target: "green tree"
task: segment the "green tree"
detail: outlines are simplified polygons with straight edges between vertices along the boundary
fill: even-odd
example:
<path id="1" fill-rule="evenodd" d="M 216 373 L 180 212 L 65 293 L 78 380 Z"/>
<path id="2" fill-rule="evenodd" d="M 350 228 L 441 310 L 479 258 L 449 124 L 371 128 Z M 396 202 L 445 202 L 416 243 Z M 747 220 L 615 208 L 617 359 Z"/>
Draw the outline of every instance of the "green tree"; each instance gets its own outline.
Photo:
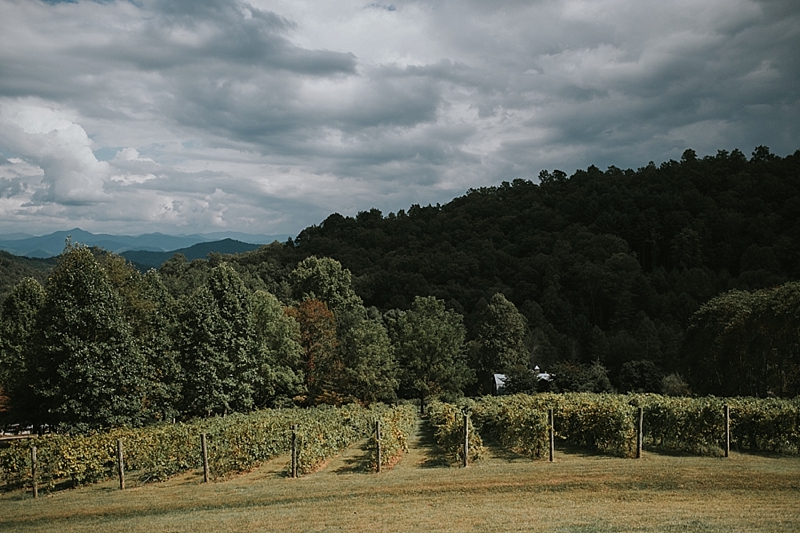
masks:
<path id="1" fill-rule="evenodd" d="M 300 262 L 290 276 L 293 297 L 299 301 L 307 299 L 317 299 L 325 303 L 330 310 L 336 313 L 363 305 L 361 298 L 357 296 L 352 287 L 352 276 L 349 270 L 343 268 L 339 262 L 331 258 L 311 256 Z"/>
<path id="2" fill-rule="evenodd" d="M 465 332 L 462 317 L 453 311 L 446 309 L 443 301 L 433 297 L 416 297 L 410 310 L 399 315 L 396 325 L 392 329 L 401 371 L 401 382 L 404 389 L 419 398 L 422 411 L 427 399 L 432 396 L 455 396 L 461 394 L 464 387 L 474 380 L 474 372 L 467 366 L 464 346 Z"/>
<path id="3" fill-rule="evenodd" d="M 617 377 L 617 381 L 621 392 L 652 393 L 661 393 L 664 376 L 652 360 L 632 360 L 624 363 Z"/>
<path id="4" fill-rule="evenodd" d="M 551 374 L 554 379 L 553 389 L 564 392 L 615 392 L 608 376 L 608 370 L 600 363 L 596 361 L 590 365 L 569 363 L 559 363 L 552 366 Z"/>
<path id="5" fill-rule="evenodd" d="M 26 350 L 36 329 L 37 317 L 45 299 L 45 291 L 39 282 L 32 278 L 23 278 L 14 288 L 4 301 L 0 318 L 0 388 L 10 397 L 12 408 L 25 404 L 27 372 Z"/>
<path id="6" fill-rule="evenodd" d="M 731 291 L 710 300 L 693 315 L 682 349 L 688 373 L 687 377 L 693 391 L 700 394 L 755 396 L 762 397 L 772 395 L 792 397 L 800 393 L 800 289 L 800 283 L 792 282 L 776 288 L 753 291 Z"/>
<path id="7" fill-rule="evenodd" d="M 253 408 L 255 394 L 260 385 L 257 363 L 257 345 L 255 337 L 251 309 L 251 296 L 235 271 L 228 265 L 224 263 L 212 269 L 206 285 L 198 290 L 187 300 L 180 316 L 179 351 L 183 382 L 183 405 L 186 412 L 192 414 L 226 413 L 232 411 L 245 411 Z"/>
<path id="8" fill-rule="evenodd" d="M 136 307 L 138 318 L 132 322 L 133 332 L 137 343 L 147 362 L 147 368 L 153 373 L 149 378 L 152 388 L 149 396 L 154 414 L 158 419 L 167 420 L 178 415 L 181 386 L 181 375 L 176 342 L 178 305 L 176 301 L 169 293 L 156 270 L 151 270 L 139 278 L 138 285 L 141 305 Z"/>
<path id="9" fill-rule="evenodd" d="M 486 394 L 491 392 L 491 378 L 494 373 L 508 374 L 517 373 L 524 374 L 530 371 L 530 354 L 525 343 L 528 330 L 524 316 L 518 312 L 517 308 L 500 293 L 496 293 L 489 302 L 478 311 L 478 319 L 476 341 L 476 353 L 477 359 L 474 364 L 478 379 L 479 393 Z"/>
<path id="10" fill-rule="evenodd" d="M 256 405 L 271 407 L 288 404 L 290 399 L 305 393 L 305 373 L 303 367 L 303 348 L 301 344 L 301 335 L 300 326 L 297 321 L 286 313 L 282 305 L 274 295 L 265 291 L 258 291 L 254 294 L 252 312 L 253 310 L 255 336 L 259 346 L 259 353 L 257 367 L 261 381 L 261 385 L 255 396 Z"/>
<path id="11" fill-rule="evenodd" d="M 178 407 L 177 403 L 180 393 L 180 371 L 174 338 L 177 327 L 177 304 L 165 286 L 159 273 L 154 268 L 142 275 L 130 262 L 118 255 L 94 249 L 96 259 L 106 273 L 112 286 L 121 297 L 123 313 L 139 350 L 147 362 L 147 368 L 153 373 L 146 378 L 152 386 L 147 398 L 148 404 L 156 419 L 167 420 L 176 416 Z"/>
<path id="12" fill-rule="evenodd" d="M 121 299 L 112 286 L 107 275 L 88 248 L 68 244 L 46 285 L 46 296 L 39 316 L 37 330 L 33 336 L 26 357 L 31 390 L 39 420 L 65 424 L 80 429 L 102 426 L 141 425 L 153 418 L 145 400 L 152 385 L 147 381 L 151 373 L 144 358 L 138 349 L 122 311 Z"/>
<path id="13" fill-rule="evenodd" d="M 391 344 L 385 327 L 380 321 L 367 317 L 365 313 L 354 313 L 347 319 L 348 324 L 339 347 L 339 351 L 342 362 L 342 372 L 338 380 L 338 390 L 342 395 L 368 403 L 378 401 L 388 402 L 395 399 L 399 382 L 397 376 L 398 371 L 393 348 Z"/>

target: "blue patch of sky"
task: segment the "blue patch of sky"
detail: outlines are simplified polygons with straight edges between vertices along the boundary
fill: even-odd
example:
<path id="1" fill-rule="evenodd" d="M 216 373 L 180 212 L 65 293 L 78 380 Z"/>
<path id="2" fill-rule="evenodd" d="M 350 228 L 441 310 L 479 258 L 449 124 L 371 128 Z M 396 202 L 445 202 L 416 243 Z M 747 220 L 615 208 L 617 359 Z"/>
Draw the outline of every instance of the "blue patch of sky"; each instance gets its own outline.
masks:
<path id="1" fill-rule="evenodd" d="M 100 161 L 108 161 L 114 158 L 118 151 L 121 150 L 121 147 L 103 147 L 98 149 L 93 152 L 96 158 Z"/>

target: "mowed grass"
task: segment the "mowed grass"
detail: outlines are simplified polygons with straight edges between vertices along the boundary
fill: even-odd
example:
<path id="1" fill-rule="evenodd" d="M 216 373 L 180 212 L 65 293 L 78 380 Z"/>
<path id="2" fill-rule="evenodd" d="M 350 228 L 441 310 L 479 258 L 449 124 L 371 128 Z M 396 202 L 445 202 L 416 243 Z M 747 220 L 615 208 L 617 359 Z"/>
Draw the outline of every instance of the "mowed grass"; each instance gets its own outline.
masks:
<path id="1" fill-rule="evenodd" d="M 800 532 L 800 458 L 736 454 L 727 459 L 645 453 L 643 459 L 625 459 L 557 450 L 556 462 L 527 460 L 497 447 L 489 447 L 489 457 L 465 470 L 448 464 L 433 444 L 428 427 L 423 426 L 413 440 L 410 452 L 390 471 L 377 475 L 366 470 L 364 449 L 355 446 L 312 475 L 297 480 L 286 478 L 288 458 L 279 458 L 250 473 L 203 485 L 201 472 L 194 472 L 163 482 L 120 491 L 115 480 L 73 490 L 65 490 L 33 500 L 29 494 L 18 491 L 0 494 L 0 531 L 92 532 L 257 531 L 424 531 L 670 532 L 687 531 L 720 532 Z"/>

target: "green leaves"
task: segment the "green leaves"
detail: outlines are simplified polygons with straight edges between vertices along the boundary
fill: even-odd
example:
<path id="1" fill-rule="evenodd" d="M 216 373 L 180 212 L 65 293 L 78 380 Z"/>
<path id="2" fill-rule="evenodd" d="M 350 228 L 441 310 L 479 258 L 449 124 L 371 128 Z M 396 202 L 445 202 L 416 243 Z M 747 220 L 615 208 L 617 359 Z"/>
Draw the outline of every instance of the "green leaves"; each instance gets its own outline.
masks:
<path id="1" fill-rule="evenodd" d="M 464 450 L 463 445 L 465 440 L 464 435 L 464 419 L 462 410 L 453 404 L 436 401 L 430 405 L 428 413 L 429 419 L 434 428 L 434 436 L 438 444 L 453 462 L 463 462 Z M 473 462 L 482 458 L 484 454 L 483 442 L 479 433 L 473 430 L 472 424 L 469 424 L 469 461 Z"/>
<path id="2" fill-rule="evenodd" d="M 179 357 L 183 372 L 183 411 L 193 414 L 223 413 L 248 410 L 254 407 L 256 391 L 261 385 L 261 377 L 257 364 L 258 352 L 251 310 L 251 296 L 236 272 L 229 265 L 223 264 L 213 269 L 206 285 L 195 292 L 187 301 L 180 318 Z"/>
<path id="3" fill-rule="evenodd" d="M 416 297 L 412 309 L 400 315 L 392 329 L 393 337 L 402 371 L 402 382 L 405 387 L 415 392 L 417 396 L 423 399 L 432 395 L 459 395 L 464 387 L 474 379 L 474 374 L 466 365 L 464 346 L 465 332 L 461 316 L 454 312 L 445 308 L 444 302 L 433 297 Z"/>
<path id="4" fill-rule="evenodd" d="M 526 320 L 517 310 L 516 306 L 505 298 L 503 294 L 497 293 L 478 311 L 478 320 L 475 352 L 477 357 L 472 366 L 477 370 L 479 381 L 479 393 L 490 393 L 491 376 L 496 373 L 525 375 L 530 369 L 530 354 L 524 343 L 528 332 Z"/>
<path id="5" fill-rule="evenodd" d="M 800 283 L 787 283 L 776 288 L 750 292 L 744 291 L 731 291 L 709 301 L 693 316 L 684 345 L 684 349 L 689 367 L 688 379 L 696 391 L 721 395 L 741 395 L 765 397 L 771 394 L 788 397 L 800 394 Z"/>
<path id="6" fill-rule="evenodd" d="M 299 469 L 302 474 L 312 472 L 324 460 L 368 435 L 372 429 L 375 417 L 387 410 L 384 405 L 371 410 L 352 405 L 340 408 L 326 407 L 314 409 L 281 409 L 196 420 L 187 424 L 163 424 L 137 429 L 120 428 L 83 435 L 50 435 L 35 441 L 17 441 L 0 451 L 0 474 L 8 486 L 19 486 L 30 481 L 30 445 L 37 445 L 39 482 L 53 490 L 58 482 L 68 478 L 75 485 L 90 484 L 113 476 L 115 472 L 117 439 L 122 439 L 124 443 L 126 470 L 143 482 L 164 480 L 180 472 L 201 467 L 200 434 L 208 434 L 210 470 L 213 478 L 222 478 L 229 474 L 248 471 L 277 455 L 288 454 L 291 449 L 291 424 L 298 424 Z"/>
<path id="7" fill-rule="evenodd" d="M 68 246 L 47 283 L 45 299 L 37 319 L 37 327 L 27 352 L 28 376 L 38 421 L 65 424 L 78 428 L 86 428 L 124 424 L 141 425 L 147 421 L 149 414 L 143 402 L 149 390 L 147 362 L 137 347 L 128 324 L 123 315 L 121 300 L 104 271 L 87 247 Z"/>

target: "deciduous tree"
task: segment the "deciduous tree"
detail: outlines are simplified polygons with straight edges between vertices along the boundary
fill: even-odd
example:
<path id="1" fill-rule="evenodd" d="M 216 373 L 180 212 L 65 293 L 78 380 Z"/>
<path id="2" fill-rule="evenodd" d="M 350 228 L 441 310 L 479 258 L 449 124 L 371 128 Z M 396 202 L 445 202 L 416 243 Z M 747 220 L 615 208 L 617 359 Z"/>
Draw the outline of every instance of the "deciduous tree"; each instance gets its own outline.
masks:
<path id="1" fill-rule="evenodd" d="M 410 310 L 403 313 L 398 317 L 396 327 L 392 328 L 395 336 L 394 341 L 401 369 L 401 379 L 404 388 L 420 399 L 422 410 L 426 399 L 432 396 L 460 395 L 464 387 L 474 380 L 474 372 L 467 366 L 464 347 L 465 333 L 462 317 L 453 311 L 446 309 L 443 301 L 433 297 L 416 297 Z"/>
<path id="2" fill-rule="evenodd" d="M 32 393 L 37 404 L 39 420 L 54 423 L 62 423 L 81 429 L 100 426 L 141 425 L 152 418 L 145 400 L 149 390 L 147 362 L 138 349 L 122 311 L 121 299 L 112 286 L 107 275 L 88 248 L 68 244 L 46 285 L 46 296 L 39 316 L 37 329 L 27 352 L 27 365 Z"/>

